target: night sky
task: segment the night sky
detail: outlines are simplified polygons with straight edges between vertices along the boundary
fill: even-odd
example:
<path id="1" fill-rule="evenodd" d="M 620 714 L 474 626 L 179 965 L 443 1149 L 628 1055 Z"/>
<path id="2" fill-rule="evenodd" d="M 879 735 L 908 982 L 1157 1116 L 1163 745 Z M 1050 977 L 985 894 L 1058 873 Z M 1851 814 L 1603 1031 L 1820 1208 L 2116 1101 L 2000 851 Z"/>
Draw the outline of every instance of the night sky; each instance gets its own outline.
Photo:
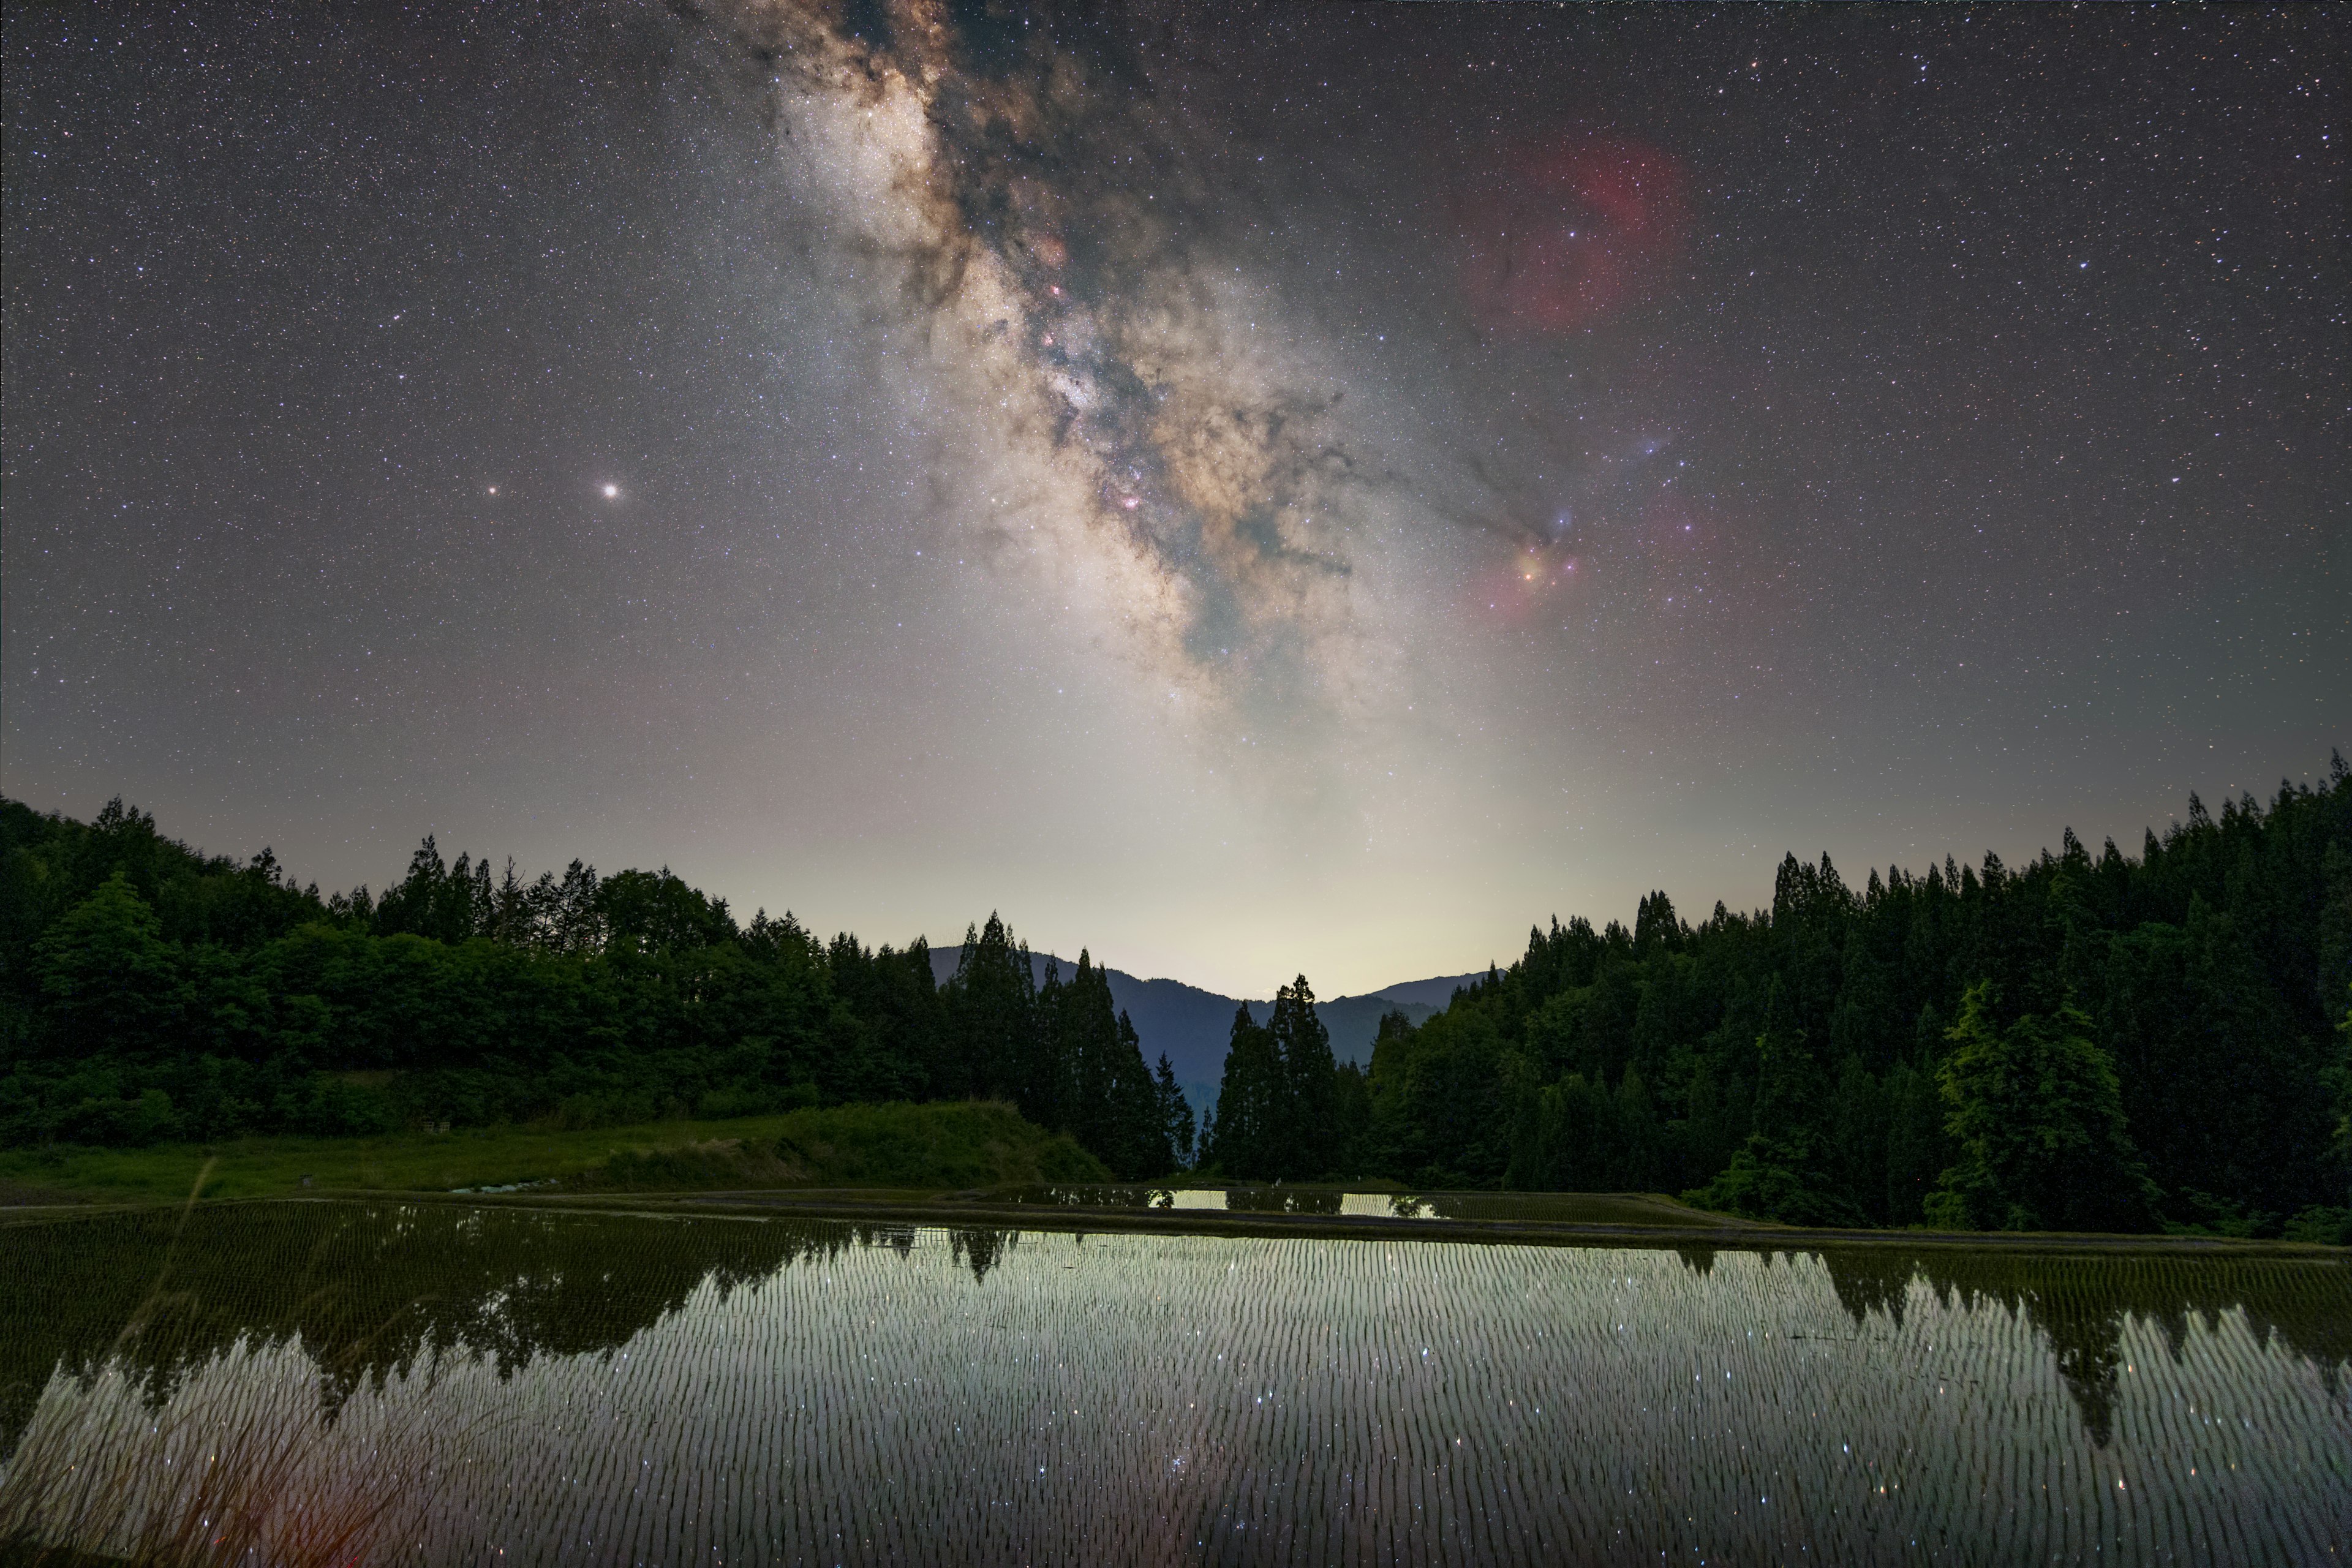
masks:
<path id="1" fill-rule="evenodd" d="M 1078 22 L 869 4 L 826 11 L 746 6 L 10 8 L 6 20 L 5 624 L 0 626 L 0 791 L 82 817 L 119 793 L 207 850 L 276 853 L 324 888 L 395 879 L 418 838 L 541 867 L 667 865 L 717 895 L 877 941 L 953 937 L 994 907 L 1037 946 L 1253 995 L 1303 969 L 1325 995 L 1509 959 L 1545 917 L 1622 918 L 1654 886 L 1688 915 L 1766 902 L 1783 850 L 1866 868 L 2139 835 L 2187 805 L 2316 775 L 2352 737 L 2352 593 L 2347 593 L 2345 29 L 2329 12 L 2039 7 L 1142 10 Z"/>

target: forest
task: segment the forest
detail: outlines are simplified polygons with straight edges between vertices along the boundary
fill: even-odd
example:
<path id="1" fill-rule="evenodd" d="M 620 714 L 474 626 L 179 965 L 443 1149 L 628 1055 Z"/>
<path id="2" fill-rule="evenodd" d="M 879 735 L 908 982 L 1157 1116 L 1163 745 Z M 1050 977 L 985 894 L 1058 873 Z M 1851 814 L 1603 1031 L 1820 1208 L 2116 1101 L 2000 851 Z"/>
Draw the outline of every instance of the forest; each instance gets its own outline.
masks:
<path id="1" fill-rule="evenodd" d="M 690 1115 L 714 1118 L 854 1101 L 1004 1099 L 1047 1130 L 1069 1132 L 1121 1176 L 1160 1176 L 1190 1161 L 1192 1119 L 1164 1058 L 1153 1072 L 1090 954 L 1036 983 L 1028 950 L 995 915 L 968 933 L 956 975 L 936 985 L 926 943 L 871 949 L 846 934 L 822 941 L 793 920 L 757 913 L 748 923 L 665 869 L 602 876 L 582 862 L 531 879 L 462 853 L 452 865 L 428 837 L 395 886 L 327 896 L 292 882 L 268 849 L 239 865 L 160 836 L 151 816 L 114 801 L 87 825 L 0 801 L 0 1146 L 215 1140 L 253 1132 L 353 1135 L 426 1123 L 473 1126 L 534 1121 L 583 1128 Z"/>
<path id="2" fill-rule="evenodd" d="M 1331 1066 L 1301 978 L 1264 1027 L 1238 1016 L 1204 1163 L 1227 1174 L 1302 1179 L 1334 1170 L 1387 1175 L 1423 1188 L 1678 1192 L 1716 1210 L 1801 1225 L 2133 1231 L 2168 1229 L 2352 1242 L 2352 776 L 2338 754 L 2324 789 L 2283 784 L 2268 808 L 2248 795 L 2215 816 L 2193 795 L 2185 818 L 2128 858 L 2110 840 L 2094 856 L 2073 834 L 2030 863 L 1874 869 L 1855 889 L 1829 861 L 1782 860 L 1770 910 L 1682 921 L 1663 891 L 1641 900 L 1632 928 L 1577 920 L 1531 930 L 1523 957 L 1465 988 L 1417 1028 L 1396 1016 L 1384 1021 L 1368 1075 Z"/>
<path id="3" fill-rule="evenodd" d="M 2132 857 L 2074 838 L 2027 863 L 1871 869 L 1856 889 L 1828 860 L 1783 859 L 1769 909 L 1684 921 L 1663 891 L 1642 899 L 1632 926 L 1554 921 L 1423 1025 L 1388 1018 L 1367 1069 L 1335 1061 L 1305 976 L 1282 989 L 1263 1026 L 1237 1013 L 1215 1111 L 1198 1129 L 1163 1057 L 1155 1069 L 1090 956 L 1034 982 L 1027 949 L 995 914 L 968 931 L 955 975 L 935 985 L 926 944 L 874 948 L 758 912 L 748 923 L 667 870 L 601 875 L 583 863 L 533 878 L 425 842 L 382 895 L 299 888 L 267 849 L 244 863 L 198 853 L 118 800 L 87 824 L 0 801 L 0 1146 L 212 1140 L 249 1132 L 363 1133 L 422 1122 L 603 1124 L 890 1100 L 1002 1099 L 1138 1180 L 1190 1169 L 1235 1181 L 1383 1180 L 1416 1187 L 1679 1192 L 1713 1209 L 1790 1223 L 1995 1229 L 2179 1230 L 2334 1239 L 2352 1222 L 2352 777 L 2339 755 L 2326 782 L 2189 812 Z"/>

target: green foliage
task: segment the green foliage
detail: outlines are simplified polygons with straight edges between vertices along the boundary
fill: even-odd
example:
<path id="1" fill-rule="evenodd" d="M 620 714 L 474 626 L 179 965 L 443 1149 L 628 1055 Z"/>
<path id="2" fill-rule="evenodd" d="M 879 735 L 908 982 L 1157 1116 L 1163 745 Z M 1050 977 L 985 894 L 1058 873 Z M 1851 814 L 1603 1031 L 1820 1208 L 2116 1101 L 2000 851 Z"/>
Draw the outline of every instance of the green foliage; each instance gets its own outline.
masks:
<path id="1" fill-rule="evenodd" d="M 1190 1103 L 1177 1081 L 1169 1057 L 1163 1052 L 1158 1059 L 1153 1085 L 1162 1131 L 1174 1169 L 1189 1168 L 1194 1163 L 1197 1140 L 1194 1116 Z"/>
<path id="2" fill-rule="evenodd" d="M 1315 1009 L 1315 997 L 1303 973 L 1289 985 L 1279 988 L 1265 1026 L 1280 1062 L 1280 1082 L 1284 1103 L 1280 1115 L 1286 1148 L 1274 1173 L 1287 1179 L 1308 1179 L 1335 1173 L 1339 1151 L 1335 1062 L 1327 1032 Z"/>
<path id="3" fill-rule="evenodd" d="M 2189 811 L 2133 858 L 2075 840 L 2025 864 L 1872 870 L 1857 889 L 1829 862 L 1782 861 L 1769 910 L 1685 921 L 1662 892 L 1643 898 L 1632 926 L 1554 921 L 1423 1025 L 1383 1019 L 1368 1074 L 1333 1066 L 1304 978 L 1284 989 L 1265 1027 L 1237 1016 L 1216 1112 L 1195 1127 L 1169 1071 L 1152 1072 L 1090 957 L 1037 984 L 1027 949 L 995 915 L 968 932 L 955 977 L 936 986 L 925 945 L 871 948 L 758 911 L 748 924 L 666 870 L 602 876 L 580 862 L 532 880 L 426 842 L 383 897 L 296 888 L 267 850 L 242 863 L 194 853 L 117 801 L 84 825 L 0 800 L 0 1149 L 76 1142 L 121 1147 L 255 1134 L 378 1137 L 406 1127 L 540 1121 L 579 1128 L 872 1101 L 1002 1098 L 1122 1176 L 1161 1175 L 1192 1161 L 1247 1179 L 1382 1174 L 1423 1186 L 1689 1191 L 1738 1213 L 1806 1222 L 1946 1223 L 2172 1226 L 2260 1237 L 2324 1227 L 2352 1197 L 2352 771 L 2337 761 L 2326 783 Z M 2130 1148 L 2153 1190 L 2109 1157 Z"/>
<path id="4" fill-rule="evenodd" d="M 1618 1097 L 1580 1073 L 1571 1072 L 1557 1082 L 1538 1089 L 1521 1110 L 1522 1125 L 1513 1142 L 1513 1160 L 1507 1173 L 1507 1184 L 1527 1190 L 1559 1191 L 1633 1190 L 1647 1184 L 1623 1179 L 1633 1174 L 1620 1117 Z"/>
<path id="5" fill-rule="evenodd" d="M 831 1179 L 898 1186 L 967 1188 L 1024 1183 L 1103 1181 L 1112 1173 L 1066 1134 L 1052 1134 L 1021 1119 L 1014 1108 L 999 1102 L 963 1102 L 933 1106 L 862 1105 L 796 1113 L 787 1119 L 776 1143 L 781 1155 L 806 1162 Z"/>
<path id="6" fill-rule="evenodd" d="M 1254 1023 L 1247 1005 L 1236 1008 L 1213 1127 L 1202 1163 L 1218 1175 L 1252 1180 L 1311 1181 L 1340 1174 L 1346 1161 L 1359 1157 L 1369 1128 L 1369 1095 L 1359 1069 L 1337 1066 L 1307 980 L 1303 975 L 1279 989 L 1265 1025 Z"/>
<path id="7" fill-rule="evenodd" d="M 2315 1205 L 2306 1208 L 2286 1223 L 2282 1233 L 2286 1240 L 2352 1247 L 2352 1206 L 2334 1206 Z"/>
<path id="8" fill-rule="evenodd" d="M 1950 1157 L 1939 1091 L 1932 1073 L 1901 1061 L 1888 1073 L 1883 1100 L 1886 1108 L 1885 1205 L 1880 1216 L 1887 1225 L 1908 1226 L 1924 1222 L 1927 1203 Z M 1866 1202 L 1867 1189 L 1856 1188 L 1857 1194 Z"/>
<path id="9" fill-rule="evenodd" d="M 787 1116 L 773 1141 L 721 1138 L 621 1150 L 593 1170 L 567 1182 L 566 1186 L 621 1190 L 694 1190 L 846 1184 L 935 1191 L 1046 1182 L 1096 1182 L 1112 1179 L 1113 1172 L 1066 1134 L 1050 1134 L 1005 1103 L 866 1104 L 800 1111 Z"/>
<path id="10" fill-rule="evenodd" d="M 1840 1178 L 1838 1131 L 1859 1143 L 1868 1133 L 1833 1122 L 1825 1077 L 1779 976 L 1769 985 L 1763 1028 L 1756 1041 L 1758 1084 L 1751 1131 L 1745 1144 L 1708 1185 L 1685 1195 L 1702 1206 L 1754 1218 L 1811 1226 L 1858 1225 L 1864 1218 Z M 1851 1096 L 1873 1098 L 1863 1075 L 1846 1082 Z"/>
<path id="11" fill-rule="evenodd" d="M 1359 1173 L 1368 1168 L 1371 1106 L 1369 1076 L 1362 1068 L 1352 1062 L 1339 1064 L 1333 1076 L 1334 1150 L 1338 1171 Z"/>
<path id="12" fill-rule="evenodd" d="M 1222 1175 L 1255 1178 L 1277 1178 L 1286 1159 L 1283 1140 L 1286 1131 L 1286 1088 L 1280 1052 L 1271 1033 L 1254 1022 L 1245 1005 L 1238 1007 L 1231 1028 L 1213 1120 L 1213 1132 L 1202 1162 L 1204 1168 Z"/>
<path id="13" fill-rule="evenodd" d="M 1646 1180 L 1722 1209 L 1788 1221 L 1921 1225 L 1937 1195 L 1941 1221 L 2273 1234 L 2352 1201 L 2352 1037 L 2336 1032 L 2352 977 L 2352 771 L 2337 761 L 2324 787 L 2284 784 L 2267 807 L 2247 797 L 2213 813 L 2192 797 L 2187 819 L 2126 858 L 2111 841 L 2095 856 L 2072 835 L 2029 864 L 1873 870 L 1857 890 L 1828 862 L 1782 861 L 1770 910 L 1683 922 L 1660 893 L 1643 899 L 1632 929 L 1577 920 L 1531 931 L 1522 957 L 1457 993 L 1449 1009 L 1415 1027 L 1393 1019 L 1375 1042 L 1369 1119 L 1352 1166 L 1433 1184 L 1636 1188 Z M 1989 983 L 1965 1037 L 1975 1064 L 2010 1064 L 2062 1097 L 2048 1106 L 1974 1066 L 1959 1074 L 1967 1138 L 1951 1127 L 1943 1086 L 1966 994 Z M 2052 1195 L 2053 1172 L 2137 1149 L 2154 1193 L 2117 1163 L 2081 1177 L 2082 1192 Z M 1630 1077 L 1653 1105 L 1654 1143 L 1627 1134 L 1641 1118 L 1622 1109 Z"/>
<path id="14" fill-rule="evenodd" d="M 1964 994 L 1959 1019 L 1947 1034 L 1951 1048 L 1937 1074 L 1949 1134 L 1959 1154 L 1925 1205 L 1929 1223 L 1960 1228 L 2019 1230 L 2137 1230 L 2149 1227 L 2157 1195 L 2126 1131 L 2117 1078 L 2107 1056 L 2089 1038 L 2090 1020 L 2077 1009 L 2063 1007 L 2054 1016 L 2021 1016 L 2004 1028 L 1995 1024 L 1992 986 L 1981 982 Z"/>
<path id="15" fill-rule="evenodd" d="M 995 916 L 970 939 L 955 979 L 935 987 L 928 947 L 868 949 L 846 933 L 822 944 L 788 915 L 739 925 L 727 908 L 666 870 L 600 876 L 580 862 L 531 882 L 463 854 L 450 866 L 429 837 L 381 899 L 362 887 L 328 900 L 291 885 L 267 850 L 242 867 L 159 837 L 150 817 L 113 802 L 88 826 L 0 803 L 0 1148 L 60 1142 L 120 1147 L 262 1134 L 376 1136 L 396 1128 L 534 1121 L 583 1130 L 687 1116 L 741 1116 L 837 1102 L 1007 1097 L 1054 1133 L 1067 1132 L 1122 1177 L 1161 1176 L 1177 1164 L 1169 1094 L 1148 1072 L 1133 1026 L 1113 1013 L 1104 974 L 1083 954 L 1075 979 L 1037 994 L 1025 950 Z"/>
<path id="16" fill-rule="evenodd" d="M 1685 1201 L 1717 1211 L 1792 1225 L 1814 1226 L 1849 1226 L 1863 1223 L 1855 1206 L 1836 1191 L 1818 1147 L 1810 1132 L 1775 1139 L 1755 1134 L 1707 1186 L 1685 1194 Z"/>
<path id="17" fill-rule="evenodd" d="M 1109 1169 L 1069 1139 L 1027 1122 L 1003 1102 L 936 1101 L 811 1108 L 745 1118 L 578 1127 L 550 1118 L 529 1125 L 428 1132 L 402 1129 L 368 1136 L 244 1138 L 207 1146 L 167 1142 L 140 1147 L 53 1144 L 0 1153 L 0 1189 L 51 1198 L 145 1202 L 185 1200 L 202 1172 L 205 1196 L 232 1198 L 313 1195 L 334 1191 L 448 1191 L 552 1184 L 567 1189 L 663 1189 L 878 1186 L 929 1191 L 1049 1182 L 1106 1182 Z"/>
<path id="18" fill-rule="evenodd" d="M 177 953 L 162 941 L 157 917 L 119 871 L 58 921 L 34 946 L 34 959 L 39 991 L 57 1026 L 57 1045 L 76 1056 L 112 1049 L 137 1056 L 152 1054 L 162 1042 L 178 978 Z"/>
<path id="19" fill-rule="evenodd" d="M 1038 1020 L 1024 1109 L 1044 1124 L 1068 1129 L 1085 1147 L 1096 1151 L 1120 1178 L 1130 1180 L 1168 1173 L 1177 1163 L 1163 1088 L 1145 1068 L 1139 1038 L 1129 1019 L 1115 1012 L 1107 976 L 1082 949 L 1076 973 L 1066 984 L 1049 964 L 1046 983 L 1035 1000 Z"/>

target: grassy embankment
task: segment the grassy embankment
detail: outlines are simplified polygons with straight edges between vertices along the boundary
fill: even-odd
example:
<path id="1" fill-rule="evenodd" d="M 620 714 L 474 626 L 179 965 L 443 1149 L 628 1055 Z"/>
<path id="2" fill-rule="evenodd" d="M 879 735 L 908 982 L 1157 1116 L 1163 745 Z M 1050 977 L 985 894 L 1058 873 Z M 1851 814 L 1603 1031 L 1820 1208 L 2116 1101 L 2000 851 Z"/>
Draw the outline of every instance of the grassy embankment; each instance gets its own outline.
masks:
<path id="1" fill-rule="evenodd" d="M 209 1160 L 204 1196 L 222 1198 L 277 1197 L 353 1191 L 439 1192 L 552 1182 L 562 1189 L 606 1191 L 857 1186 L 934 1192 L 1017 1183 L 1106 1180 L 1109 1173 L 1066 1135 L 1051 1135 L 1001 1102 L 849 1105 L 723 1121 L 684 1121 L 611 1129 L 564 1131 L 523 1126 L 351 1139 L 248 1138 L 205 1145 L 163 1145 L 143 1149 L 54 1148 L 0 1152 L 0 1202 L 87 1201 L 135 1203 L 184 1200 Z"/>

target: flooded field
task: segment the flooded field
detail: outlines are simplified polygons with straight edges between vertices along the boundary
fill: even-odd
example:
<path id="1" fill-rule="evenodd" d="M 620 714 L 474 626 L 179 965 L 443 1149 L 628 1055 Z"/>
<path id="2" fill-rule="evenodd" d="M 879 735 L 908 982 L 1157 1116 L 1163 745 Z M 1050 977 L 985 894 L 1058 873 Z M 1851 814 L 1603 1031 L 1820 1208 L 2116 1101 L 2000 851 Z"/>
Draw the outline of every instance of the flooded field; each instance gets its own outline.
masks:
<path id="1" fill-rule="evenodd" d="M 1738 1223 L 1649 1194 L 1467 1192 L 1410 1194 L 1283 1184 L 1202 1188 L 1160 1187 L 1138 1184 L 1043 1184 L 994 1190 L 983 1195 L 988 1202 L 1068 1209 L 1180 1214 L 1274 1214 L 1307 1216 L 1504 1221 L 1704 1229 L 1717 1229 Z"/>
<path id="2" fill-rule="evenodd" d="M 2327 1562 L 2352 1552 L 2352 1271 L 2333 1261 L 1870 1248 L 1798 1252 L 962 1229 L 323 1202 L 70 1219 L 0 1230 L 0 1528 L 117 1555 L 175 1539 L 225 1559 L 449 1563 L 1704 1562 Z"/>

